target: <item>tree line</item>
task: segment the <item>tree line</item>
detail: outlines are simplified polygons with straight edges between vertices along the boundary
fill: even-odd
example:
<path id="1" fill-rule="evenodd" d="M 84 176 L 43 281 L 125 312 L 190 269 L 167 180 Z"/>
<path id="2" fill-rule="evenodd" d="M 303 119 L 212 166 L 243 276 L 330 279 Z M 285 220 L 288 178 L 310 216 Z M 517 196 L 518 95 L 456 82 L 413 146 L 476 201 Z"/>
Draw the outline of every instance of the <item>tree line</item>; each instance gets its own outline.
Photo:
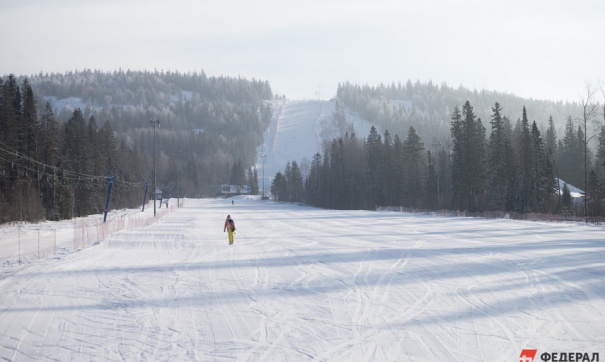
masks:
<path id="1" fill-rule="evenodd" d="M 57 220 L 100 213 L 104 211 L 109 179 L 114 183 L 110 208 L 137 207 L 142 203 L 147 185 L 150 198 L 154 149 L 156 156 L 157 185 L 166 197 L 182 196 L 199 197 L 214 192 L 211 186 L 226 183 L 258 185 L 256 173 L 252 166 L 255 161 L 255 151 L 270 120 L 270 107 L 262 100 L 272 95 L 267 83 L 225 77 L 209 78 L 202 74 L 184 75 L 176 73 L 122 72 L 114 74 L 86 71 L 62 75 L 38 76 L 36 86 L 28 79 L 10 75 L 0 79 L 0 223 L 15 221 Z M 164 94 L 160 98 L 169 99 L 168 103 L 129 105 L 117 103 L 98 104 L 100 98 L 108 102 L 117 94 L 143 94 L 145 81 L 159 89 L 147 89 L 148 94 Z M 65 107 L 58 109 L 52 101 L 60 97 L 79 97 L 87 93 L 86 107 Z M 159 128 L 150 126 L 150 120 L 160 120 Z M 131 119 L 124 113 L 125 109 L 133 110 Z M 140 92 L 134 92 L 127 84 L 135 85 Z M 190 99 L 181 97 L 191 91 Z M 105 97 L 99 90 L 106 89 Z M 161 90 L 173 92 L 171 96 Z"/>
<path id="2" fill-rule="evenodd" d="M 132 193 L 133 188 L 141 189 L 140 183 L 146 171 L 147 158 L 138 152 L 119 147 L 110 122 L 99 125 L 93 115 L 87 121 L 77 108 L 67 122 L 60 124 L 57 120 L 50 102 L 46 102 L 40 112 L 36 106 L 36 99 L 31 85 L 26 78 L 20 85 L 12 74 L 4 80 L 0 79 L 0 174 L 0 222 L 21 221 L 56 220 L 101 213 L 104 209 L 107 192 L 108 175 L 118 176 L 114 188 L 113 207 L 131 207 L 142 201 L 138 193 Z"/>
<path id="3" fill-rule="evenodd" d="M 150 156 L 156 147 L 157 156 L 157 179 L 161 187 L 174 196 L 178 188 L 183 194 L 193 197 L 207 196 L 221 183 L 234 183 L 232 168 L 237 164 L 243 168 L 236 174 L 248 174 L 248 169 L 256 163 L 256 147 L 263 142 L 263 133 L 270 123 L 272 91 L 269 82 L 239 77 L 208 76 L 203 72 L 182 73 L 174 71 L 143 71 L 121 70 L 106 72 L 85 69 L 80 71 L 34 75 L 30 81 L 39 98 L 57 100 L 75 98 L 82 101 L 81 109 L 86 120 L 93 116 L 98 120 L 111 120 L 119 144 Z M 74 107 L 67 106 L 54 110 L 60 123 L 64 122 L 71 117 Z M 149 120 L 160 120 L 160 126 L 155 131 L 155 145 L 153 128 Z"/>
<path id="4" fill-rule="evenodd" d="M 338 209 L 373 209 L 378 206 L 400 206 L 427 210 L 448 209 L 452 210 L 554 213 L 569 215 L 582 215 L 586 212 L 580 207 L 574 207 L 567 183 L 572 182 L 579 187 L 583 184 L 584 156 L 588 166 L 587 193 L 588 215 L 604 215 L 605 188 L 603 182 L 605 171 L 605 127 L 601 126 L 595 134 L 597 141 L 596 154 L 587 149 L 585 130 L 581 125 L 575 128 L 572 119 L 568 118 L 563 138 L 559 139 L 551 116 L 547 130 L 543 135 L 535 121 L 530 123 L 525 106 L 520 117 L 515 123 L 505 116 L 499 102 L 492 105 L 488 131 L 467 100 L 461 107 L 455 106 L 450 116 L 450 138 L 446 141 L 426 144 L 411 125 L 404 140 L 386 130 L 381 136 L 373 125 L 367 138 L 361 139 L 352 134 L 332 140 L 322 153 L 314 154 L 307 174 L 303 176 L 297 161 L 291 161 L 283 172 L 276 174 L 270 190 L 277 201 L 303 202 L 313 206 Z M 559 179 L 566 180 L 561 188 Z"/>
<path id="5" fill-rule="evenodd" d="M 0 79 L 0 222 L 23 220 L 55 220 L 103 212 L 108 176 L 115 180 L 111 207 L 134 207 L 142 202 L 145 184 L 151 180 L 154 149 L 157 156 L 157 184 L 166 196 L 185 195 L 192 197 L 212 196 L 217 184 L 249 184 L 258 191 L 258 182 L 255 168 L 256 150 L 271 119 L 271 90 L 268 82 L 225 77 L 209 77 L 202 73 L 116 71 L 111 73 L 86 70 L 60 74 L 39 74 L 30 78 L 8 76 Z M 605 178 L 605 132 L 601 129 L 594 133 L 569 117 L 563 128 L 550 117 L 547 130 L 528 120 L 526 107 L 515 123 L 504 115 L 502 105 L 484 106 L 490 96 L 501 95 L 509 110 L 517 108 L 519 97 L 409 82 L 405 84 L 364 88 L 347 84 L 339 86 L 335 117 L 339 124 L 345 124 L 345 108 L 353 110 L 386 131 L 380 135 L 375 127 L 364 140 L 350 133 L 327 144 L 322 154 L 316 154 L 310 165 L 301 167 L 293 161 L 275 178 L 272 193 L 278 200 L 304 202 L 323 207 L 371 209 L 378 205 L 392 205 L 431 209 L 503 210 L 534 212 L 579 213 L 571 205 L 568 195 L 550 180 L 558 177 L 578 187 L 586 186 L 591 215 L 602 214 L 602 182 Z M 552 110 L 558 120 L 562 113 L 575 114 L 581 105 L 530 101 L 531 109 L 541 115 Z M 81 107 L 58 107 L 57 100 L 76 98 L 83 102 Z M 490 120 L 491 128 L 489 138 L 480 117 Z M 462 95 L 468 95 L 471 100 L 458 107 Z M 151 127 L 149 120 L 160 120 L 160 128 Z M 592 149 L 586 147 L 591 139 L 598 145 Z M 479 103 L 479 111 L 469 105 Z"/>
<path id="6" fill-rule="evenodd" d="M 510 94 L 485 90 L 471 90 L 463 87 L 453 88 L 444 83 L 439 86 L 430 81 L 425 83 L 408 81 L 404 83 L 381 84 L 377 86 L 359 85 L 348 83 L 339 84 L 337 91 L 337 99 L 342 104 L 341 111 L 347 107 L 375 125 L 382 130 L 388 129 L 394 134 L 405 134 L 411 125 L 427 140 L 450 138 L 450 125 L 449 118 L 454 108 L 461 105 L 466 101 L 470 101 L 478 118 L 489 119 L 494 101 L 496 99 L 504 110 L 519 112 L 524 106 L 535 118 L 544 122 L 551 116 L 554 120 L 557 131 L 562 131 L 567 116 L 581 113 L 581 106 L 576 102 L 555 102 L 532 99 L 526 99 Z M 337 115 L 343 117 L 342 113 Z"/>

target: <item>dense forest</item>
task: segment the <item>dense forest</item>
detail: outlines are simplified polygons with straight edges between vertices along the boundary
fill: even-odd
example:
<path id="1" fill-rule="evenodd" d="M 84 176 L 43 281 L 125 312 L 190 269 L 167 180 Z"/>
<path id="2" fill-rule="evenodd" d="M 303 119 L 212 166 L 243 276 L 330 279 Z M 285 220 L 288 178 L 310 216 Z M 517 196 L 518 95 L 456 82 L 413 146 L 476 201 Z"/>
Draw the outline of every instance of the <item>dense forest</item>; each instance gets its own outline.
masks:
<path id="1" fill-rule="evenodd" d="M 127 71 L 104 72 L 85 70 L 58 74 L 40 74 L 29 77 L 6 76 L 0 80 L 0 222 L 55 220 L 100 213 L 104 210 L 109 180 L 114 182 L 110 208 L 135 207 L 142 203 L 146 187 L 151 191 L 155 156 L 157 186 L 167 197 L 186 196 L 191 197 L 212 196 L 217 184 L 251 184 L 253 193 L 257 191 L 256 150 L 272 117 L 270 104 L 273 94 L 268 82 L 228 77 L 209 77 L 202 73 Z M 513 95 L 410 82 L 373 87 L 343 84 L 337 88 L 335 124 L 345 125 L 347 109 L 375 125 L 369 135 L 345 134 L 327 143 L 322 153 L 317 153 L 304 173 L 294 160 L 274 178 L 271 191 L 276 200 L 302 202 L 325 208 L 372 209 L 380 205 L 432 209 L 557 213 L 567 215 L 604 215 L 605 137 L 602 108 L 589 97 L 577 104 L 522 99 Z M 558 187 L 557 178 L 587 191 L 585 208 L 572 204 L 568 189 Z"/>
<path id="2" fill-rule="evenodd" d="M 30 78 L 7 76 L 0 80 L 0 222 L 48 220 L 56 220 L 98 213 L 104 211 L 108 180 L 114 180 L 111 208 L 134 207 L 142 203 L 146 185 L 151 186 L 154 149 L 156 156 L 157 187 L 164 191 L 164 197 L 176 197 L 178 193 L 191 197 L 204 196 L 220 183 L 253 184 L 257 174 L 251 167 L 256 159 L 256 148 L 262 141 L 262 136 L 270 121 L 271 110 L 264 101 L 273 98 L 268 82 L 225 77 L 208 77 L 203 73 L 184 74 L 167 72 L 146 72 L 118 71 L 111 73 L 87 70 L 62 74 L 38 75 Z M 60 107 L 55 103 L 69 97 L 81 99 L 84 104 L 80 107 Z"/>
<path id="3" fill-rule="evenodd" d="M 464 87 L 452 88 L 445 84 L 437 85 L 430 81 L 425 83 L 408 81 L 406 83 L 372 86 L 346 83 L 338 85 L 337 98 L 343 106 L 354 111 L 381 129 L 388 129 L 394 134 L 405 134 L 411 126 L 427 141 L 437 140 L 442 141 L 450 138 L 450 116 L 456 106 L 460 106 L 469 100 L 473 107 L 475 115 L 483 120 L 488 120 L 492 113 L 491 109 L 495 102 L 499 103 L 504 113 L 502 115 L 514 121 L 520 117 L 520 111 L 524 106 L 531 116 L 530 121 L 535 120 L 540 130 L 544 133 L 551 117 L 554 121 L 556 130 L 561 133 L 569 116 L 575 117 L 583 112 L 578 102 L 556 102 L 523 98 L 510 94 L 484 90 L 470 90 Z"/>
<path id="4" fill-rule="evenodd" d="M 454 105 L 448 117 L 448 136 L 437 137 L 439 130 L 426 128 L 436 124 L 429 121 L 430 115 L 423 121 L 408 118 L 409 114 L 402 106 L 399 113 L 391 112 L 393 100 L 386 97 L 384 92 L 373 88 L 346 85 L 339 88 L 337 117 L 342 117 L 338 110 L 348 105 L 383 126 L 415 123 L 431 136 L 427 142 L 413 125 L 408 127 L 405 139 L 386 131 L 381 136 L 374 126 L 365 139 L 349 134 L 334 140 L 312 159 L 309 174 L 303 175 L 297 162 L 293 160 L 273 180 L 271 191 L 277 201 L 304 202 L 314 206 L 342 209 L 372 209 L 378 206 L 399 206 L 428 210 L 447 209 L 473 212 L 494 211 L 525 213 L 544 213 L 586 216 L 604 216 L 605 186 L 605 124 L 601 107 L 590 93 L 579 105 L 569 105 L 569 110 L 581 113 L 567 116 L 562 137 L 559 138 L 553 117 L 549 117 L 546 130 L 541 130 L 536 121 L 530 121 L 527 110 L 524 106 L 520 109 L 521 117 L 514 121 L 504 114 L 503 108 L 497 101 L 493 104 L 486 124 L 479 118 L 468 100 L 461 106 Z M 567 184 L 559 185 L 559 179 L 586 190 L 584 202 L 574 205 Z M 595 139 L 594 151 L 589 147 L 590 139 Z M 373 107 L 377 102 L 382 99 L 382 107 Z M 436 109 L 445 102 L 437 102 Z"/>

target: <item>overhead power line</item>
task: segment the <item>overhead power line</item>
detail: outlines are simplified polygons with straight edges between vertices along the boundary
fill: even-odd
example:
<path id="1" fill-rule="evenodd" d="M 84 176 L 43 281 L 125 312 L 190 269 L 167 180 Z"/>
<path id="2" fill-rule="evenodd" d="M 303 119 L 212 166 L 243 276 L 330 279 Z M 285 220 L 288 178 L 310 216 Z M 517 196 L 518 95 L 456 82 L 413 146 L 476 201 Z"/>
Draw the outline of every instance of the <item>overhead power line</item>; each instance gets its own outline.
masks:
<path id="1" fill-rule="evenodd" d="M 108 177 L 104 175 L 93 175 L 76 172 L 59 167 L 46 164 L 25 155 L 11 148 L 0 141 L 0 160 L 11 163 L 15 166 L 30 172 L 36 173 L 51 174 L 51 170 L 61 174 L 62 179 L 78 181 L 95 180 L 104 180 Z M 134 183 L 116 177 L 116 182 L 131 186 L 139 186 L 144 184 L 145 182 Z M 30 163 L 30 165 L 18 162 L 19 159 Z M 42 169 L 32 167 L 31 165 L 41 167 Z"/>

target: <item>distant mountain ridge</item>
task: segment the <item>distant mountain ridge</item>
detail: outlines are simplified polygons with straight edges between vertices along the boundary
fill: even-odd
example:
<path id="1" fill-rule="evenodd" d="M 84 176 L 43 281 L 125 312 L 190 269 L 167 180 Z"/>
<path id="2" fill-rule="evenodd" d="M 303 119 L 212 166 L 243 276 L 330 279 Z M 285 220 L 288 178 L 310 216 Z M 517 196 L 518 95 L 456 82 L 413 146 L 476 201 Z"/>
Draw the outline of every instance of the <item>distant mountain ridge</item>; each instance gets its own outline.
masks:
<path id="1" fill-rule="evenodd" d="M 480 91 L 467 89 L 463 87 L 453 88 L 443 84 L 438 86 L 430 81 L 425 83 L 407 81 L 407 83 L 371 86 L 363 86 L 347 83 L 340 84 L 337 90 L 337 97 L 345 107 L 349 108 L 371 123 L 378 125 L 394 134 L 406 134 L 409 127 L 413 126 L 421 137 L 426 140 L 448 138 L 450 134 L 451 115 L 455 107 L 460 107 L 468 100 L 473 107 L 476 115 L 488 130 L 494 104 L 498 102 L 503 109 L 503 113 L 513 124 L 521 117 L 524 106 L 531 121 L 535 120 L 542 130 L 547 130 L 549 117 L 552 117 L 558 133 L 562 134 L 565 127 L 565 123 L 569 117 L 575 118 L 581 115 L 582 109 L 578 103 L 556 102 L 523 98 L 510 94 L 484 90 Z"/>
<path id="2" fill-rule="evenodd" d="M 179 174 L 183 174 L 179 191 L 190 196 L 203 196 L 206 186 L 232 182 L 245 183 L 245 174 L 256 158 L 255 149 L 262 141 L 263 133 L 271 120 L 271 109 L 266 102 L 274 97 L 268 82 L 251 79 L 227 77 L 209 77 L 203 72 L 187 73 L 150 71 L 123 71 L 107 72 L 85 70 L 59 74 L 39 74 L 27 79 L 33 90 L 40 110 L 45 109 L 45 104 L 49 104 L 57 121 L 64 127 L 79 108 L 86 123 L 102 127 L 109 122 L 120 151 L 142 153 L 145 158 L 143 179 L 134 179 L 130 181 L 150 180 L 153 166 L 152 155 L 157 155 L 157 173 L 158 187 L 172 193 L 176 192 Z M 150 121 L 158 121 L 154 128 Z M 21 77 L 17 83 L 22 83 L 25 79 Z"/>
<path id="3" fill-rule="evenodd" d="M 35 92 L 45 100 L 52 100 L 57 107 L 56 113 L 60 115 L 65 107 L 72 108 L 83 106 L 82 111 L 91 115 L 96 115 L 102 119 L 114 119 L 115 128 L 122 128 L 122 123 L 131 123 L 151 118 L 162 118 L 171 129 L 180 130 L 190 129 L 199 124 L 204 116 L 205 107 L 212 102 L 226 102 L 239 105 L 260 105 L 262 101 L 273 97 L 269 82 L 240 78 L 218 77 L 209 77 L 203 72 L 197 73 L 127 71 L 104 72 L 88 70 L 60 74 L 40 74 L 28 78 Z"/>
<path id="4" fill-rule="evenodd" d="M 83 70 L 59 74 L 41 74 L 33 76 L 30 81 L 41 101 L 50 101 L 60 121 L 68 119 L 76 108 L 81 108 L 86 118 L 94 116 L 100 123 L 109 120 L 119 140 L 150 152 L 151 143 L 139 141 L 148 128 L 149 119 L 161 119 L 161 138 L 175 132 L 192 133 L 200 137 L 205 131 L 203 152 L 198 144 L 191 152 L 226 153 L 225 161 L 233 163 L 241 159 L 245 167 L 256 165 L 260 170 L 261 164 L 260 154 L 268 152 L 271 119 L 277 123 L 284 108 L 314 107 L 314 102 L 291 103 L 269 102 L 274 97 L 269 82 L 251 79 L 207 76 L 204 72 L 184 73 L 175 72 L 118 70 L 114 72 Z M 340 84 L 332 101 L 315 103 L 322 104 L 321 123 L 316 123 L 316 144 L 312 151 L 322 152 L 321 142 L 352 132 L 362 138 L 367 136 L 369 125 L 374 125 L 382 132 L 386 131 L 405 137 L 410 127 L 414 127 L 425 143 L 429 144 L 449 139 L 451 123 L 450 115 L 454 108 L 469 100 L 485 127 L 489 129 L 491 109 L 496 101 L 502 106 L 504 114 L 514 123 L 520 116 L 522 108 L 526 107 L 530 119 L 535 119 L 542 129 L 546 128 L 548 119 L 552 116 L 559 134 L 563 133 L 565 121 L 580 112 L 579 104 L 525 99 L 506 93 L 470 90 L 463 87 L 453 88 L 443 84 L 408 82 L 387 85 L 361 86 L 347 82 Z M 288 161 L 312 157 L 312 155 L 286 152 L 282 144 L 281 154 L 265 159 L 266 166 L 272 173 L 282 169 Z M 232 133 L 239 133 L 238 142 L 226 142 Z M 181 147 L 173 143 L 168 149 Z M 165 151 L 169 158 L 173 151 Z M 365 126 L 352 127 L 354 123 Z"/>
<path id="5" fill-rule="evenodd" d="M 76 198 L 95 201 L 93 207 L 76 211 L 83 215 L 102 208 L 98 202 L 102 180 L 110 176 L 119 176 L 125 201 L 131 202 L 139 197 L 135 194 L 153 177 L 160 189 L 170 195 L 176 192 L 194 197 L 207 196 L 204 191 L 224 183 L 257 185 L 262 163 L 263 181 L 291 161 L 301 161 L 301 166 L 317 153 L 327 154 L 325 145 L 347 135 L 366 139 L 370 127 L 375 126 L 373 139 L 385 133 L 385 140 L 413 134 L 422 149 L 442 152 L 445 161 L 450 145 L 453 110 L 463 104 L 478 116 L 489 133 L 492 106 L 499 102 L 503 115 L 514 124 L 523 110 L 525 128 L 535 118 L 543 134 L 547 120 L 552 116 L 559 129 L 559 137 L 549 128 L 550 140 L 563 139 L 563 152 L 559 153 L 561 177 L 575 185 L 581 185 L 579 166 L 578 147 L 569 147 L 566 142 L 582 135 L 581 128 L 572 123 L 571 117 L 578 118 L 581 110 L 578 104 L 527 100 L 512 95 L 483 91 L 479 92 L 428 83 L 413 83 L 370 86 L 360 86 L 347 83 L 339 85 L 335 97 L 328 101 L 293 101 L 274 96 L 269 82 L 237 77 L 209 77 L 204 73 L 129 71 L 104 72 L 85 70 L 58 74 L 39 74 L 29 78 L 9 76 L 3 79 L 3 104 L 8 105 L 2 115 L 5 128 L 6 153 L 11 158 L 4 160 L 12 171 L 17 160 L 20 170 L 15 169 L 13 177 L 5 180 L 6 191 L 17 185 L 27 185 L 35 190 L 41 177 L 62 178 L 65 172 L 77 172 L 78 180 L 87 179 L 79 188 L 66 182 L 47 182 L 49 196 L 60 190 L 65 205 L 59 214 L 63 217 L 72 212 L 68 208 Z M 37 140 L 46 140 L 54 151 L 52 160 L 43 160 L 44 152 L 37 147 Z M 569 119 L 564 138 L 561 130 L 565 119 Z M 41 168 L 32 171 L 30 162 L 37 162 Z M 605 156 L 599 153 L 596 164 L 601 165 Z M 16 154 L 14 150 L 24 150 L 24 155 Z"/>

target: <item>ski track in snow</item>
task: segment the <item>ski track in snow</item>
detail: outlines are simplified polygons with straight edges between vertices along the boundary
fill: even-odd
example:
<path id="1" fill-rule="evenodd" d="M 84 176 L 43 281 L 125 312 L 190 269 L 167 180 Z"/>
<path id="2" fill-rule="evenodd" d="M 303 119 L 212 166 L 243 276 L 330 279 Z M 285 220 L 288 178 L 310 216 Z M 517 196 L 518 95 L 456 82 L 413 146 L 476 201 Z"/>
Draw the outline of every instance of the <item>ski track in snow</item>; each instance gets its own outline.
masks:
<path id="1" fill-rule="evenodd" d="M 268 194 L 272 180 L 277 172 L 283 173 L 288 162 L 296 161 L 300 168 L 304 160 L 311 161 L 316 153 L 323 153 L 323 143 L 344 136 L 338 128 L 333 118 L 336 108 L 334 100 L 330 101 L 308 100 L 302 101 L 281 100 L 272 102 L 273 116 L 264 136 L 264 143 L 257 148 L 258 158 L 256 166 L 259 176 L 259 186 L 262 192 L 264 174 L 264 186 Z M 345 132 L 355 132 L 360 137 L 366 137 L 372 125 L 358 116 L 347 111 L 345 118 L 346 127 Z M 263 161 L 262 155 L 266 156 Z"/>
<path id="2" fill-rule="evenodd" d="M 60 257 L 49 257 L 14 269 L 0 278 L 0 359 L 13 361 L 54 360 L 271 360 L 320 360 L 513 361 L 525 347 L 546 351 L 605 352 L 605 266 L 602 228 L 577 225 L 526 223 L 517 221 L 435 217 L 387 212 L 323 210 L 236 197 L 234 207 L 229 200 L 187 200 L 184 208 L 177 209 L 146 228 L 120 231 L 100 244 Z M 223 228 L 224 215 L 231 214 L 239 225 L 234 246 L 229 246 Z"/>

